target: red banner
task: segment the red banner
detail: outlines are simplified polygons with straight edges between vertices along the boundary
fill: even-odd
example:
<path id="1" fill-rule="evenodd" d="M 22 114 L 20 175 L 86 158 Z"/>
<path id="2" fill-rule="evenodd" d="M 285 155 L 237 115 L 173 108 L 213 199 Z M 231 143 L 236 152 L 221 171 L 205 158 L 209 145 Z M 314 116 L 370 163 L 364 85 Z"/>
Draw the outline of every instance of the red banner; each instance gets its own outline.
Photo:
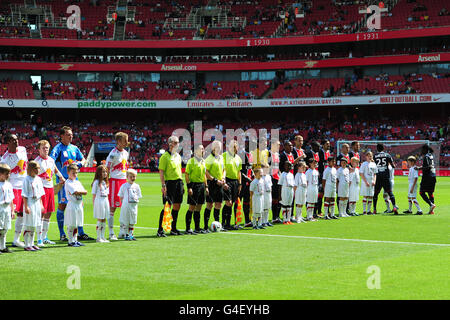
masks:
<path id="1" fill-rule="evenodd" d="M 173 72 L 177 71 L 182 72 L 209 71 L 228 71 L 233 70 L 238 71 L 296 69 L 313 69 L 339 67 L 378 65 L 423 63 L 438 62 L 446 62 L 450 61 L 450 53 L 435 53 L 433 54 L 408 55 L 367 57 L 363 58 L 345 58 L 321 60 L 294 60 L 282 61 L 260 62 L 217 63 L 213 64 L 207 63 L 193 63 L 187 64 L 183 63 L 173 64 L 138 64 L 122 63 L 112 64 L 108 63 L 102 64 L 78 63 L 61 63 L 27 62 L 0 62 L 0 70 L 36 70 L 59 71 L 114 71 L 131 72 L 135 71 L 152 72 Z"/>
<path id="2" fill-rule="evenodd" d="M 9 38 L 1 39 L 0 46 L 20 46 L 51 47 L 88 48 L 194 48 L 204 48 L 241 47 L 258 47 L 283 46 L 332 43 L 343 42 L 353 42 L 379 40 L 410 38 L 438 36 L 448 36 L 450 33 L 450 26 L 448 27 L 443 27 L 416 29 L 410 29 L 349 34 L 329 35 L 302 36 L 277 38 L 239 39 L 215 40 L 210 39 L 204 40 L 128 40 L 124 41 L 108 40 L 75 40 L 53 39 L 31 39 Z"/>

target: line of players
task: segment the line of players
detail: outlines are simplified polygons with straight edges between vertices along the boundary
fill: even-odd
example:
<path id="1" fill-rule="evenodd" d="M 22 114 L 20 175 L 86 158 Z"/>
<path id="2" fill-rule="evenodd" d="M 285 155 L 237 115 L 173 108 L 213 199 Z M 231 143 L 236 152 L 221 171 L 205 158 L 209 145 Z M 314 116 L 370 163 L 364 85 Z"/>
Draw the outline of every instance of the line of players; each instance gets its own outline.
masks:
<path id="1" fill-rule="evenodd" d="M 85 165 L 86 161 L 79 148 L 72 144 L 73 134 L 70 127 L 65 126 L 60 129 L 60 142 L 49 153 L 50 147 L 49 141 L 41 140 L 38 144 L 39 156 L 29 163 L 25 147 L 19 145 L 18 137 L 11 133 L 6 135 L 5 141 L 8 147 L 0 162 L 0 238 L 6 237 L 6 231 L 11 228 L 11 219 L 16 218 L 14 238 L 12 246 L 24 248 L 28 251 L 39 250 L 39 247 L 55 243 L 47 238 L 51 215 L 55 210 L 55 190 L 58 196 L 57 220 L 61 241 L 67 241 L 71 245 L 80 246 L 77 236 L 82 240 L 94 240 L 83 231 L 83 216 L 78 209 L 74 210 L 74 202 L 78 206 L 82 203 L 81 198 L 87 191 L 78 183 L 73 183 L 77 187 L 66 194 L 67 187 L 71 185 L 71 179 L 78 182 L 76 176 L 78 169 Z M 107 190 L 101 190 L 98 199 L 106 195 L 109 201 L 107 212 L 103 214 L 102 222 L 108 221 L 110 236 L 110 240 L 117 240 L 113 230 L 115 209 L 122 206 L 122 201 L 124 197 L 131 203 L 134 198 L 133 188 L 120 199 L 119 192 L 122 186 L 130 184 L 130 177 L 134 175 L 135 180 L 136 171 L 128 170 L 128 152 L 124 149 L 129 145 L 127 133 L 118 132 L 115 136 L 116 146 L 108 155 L 105 168 L 107 172 L 108 179 L 101 182 L 103 186 L 106 182 Z M 34 232 L 38 237 L 37 246 L 31 245 L 30 234 L 34 240 Z M 69 214 L 65 214 L 66 208 L 70 203 L 71 198 L 73 202 Z M 0 240 L 0 249 L 9 252 L 4 243 Z M 122 233 L 118 235 L 125 239 L 124 229 L 130 226 L 121 226 Z M 53 187 L 53 178 L 56 174 L 57 187 Z M 26 243 L 20 241 L 22 232 Z M 93 188 L 94 208 L 96 195 Z M 68 230 L 68 238 L 64 230 L 65 225 Z M 99 220 L 97 230 L 102 227 Z M 97 240 L 103 239 L 97 234 Z M 41 214 L 34 214 L 37 209 Z"/>
<path id="2" fill-rule="evenodd" d="M 312 142 L 310 151 L 306 152 L 302 149 L 303 137 L 295 136 L 295 148 L 289 141 L 285 141 L 283 153 L 279 153 L 279 142 L 273 143 L 269 152 L 264 141 L 254 150 L 247 152 L 239 147 L 235 140 L 230 144 L 227 151 L 222 154 L 222 145 L 217 141 L 213 142 L 213 152 L 205 160 L 203 145 L 196 145 L 194 155 L 187 164 L 185 178 L 188 189 L 188 199 L 189 209 L 186 215 L 186 234 L 208 233 L 210 213 L 213 209 L 214 220 L 219 221 L 221 206 L 225 202 L 222 212 L 222 224 L 225 231 L 243 227 L 236 223 L 236 201 L 239 196 L 242 200 L 246 227 L 261 228 L 277 223 L 313 221 L 320 217 L 335 219 L 334 210 L 336 191 L 338 192 L 339 216 L 356 215 L 355 206 L 359 198 L 359 176 L 362 180 L 361 191 L 364 213 L 371 214 L 372 201 L 376 212 L 376 200 L 382 187 L 393 206 L 394 213 L 399 212 L 392 191 L 392 159 L 380 144 L 373 163 L 371 151 L 366 154 L 366 160 L 359 173 L 359 142 L 352 143 L 351 153 L 348 145 L 344 145 L 337 159 L 339 170 L 334 169 L 335 161 L 329 150 L 330 143 L 326 140 L 321 147 L 319 143 Z M 68 241 L 64 231 L 64 211 L 68 203 L 65 184 L 70 175 L 67 168 L 84 166 L 85 160 L 79 149 L 71 143 L 74 134 L 69 127 L 63 127 L 60 132 L 61 142 L 49 153 L 49 142 L 39 141 L 39 156 L 35 160 L 38 170 L 36 174 L 42 181 L 43 188 L 42 215 L 36 223 L 39 246 L 54 243 L 47 238 L 50 216 L 54 209 L 53 174 L 57 176 L 58 202 L 57 218 L 61 241 Z M 17 213 L 13 246 L 28 248 L 19 239 L 25 225 L 25 234 L 28 238 L 27 221 L 23 216 L 24 207 L 22 202 L 29 200 L 22 193 L 28 162 L 25 148 L 18 145 L 17 135 L 9 134 L 6 139 L 8 150 L 0 160 L 13 169 L 0 168 L 0 174 L 2 215 L 0 215 L 0 239 L 9 225 L 5 216 L 8 196 L 3 187 L 7 175 L 12 186 L 11 214 Z M 120 132 L 115 135 L 116 146 L 107 157 L 106 169 L 108 180 L 104 181 L 108 190 L 100 192 L 100 197 L 108 196 L 109 214 L 99 219 L 97 240 L 107 240 L 100 235 L 105 228 L 104 222 L 108 220 L 110 240 L 117 240 L 113 230 L 115 209 L 121 207 L 120 188 L 128 181 L 128 153 L 125 149 L 129 144 L 127 134 Z M 176 227 L 178 215 L 184 192 L 181 170 L 181 157 L 176 151 L 178 147 L 178 137 L 169 137 L 169 151 L 161 157 L 159 165 L 163 197 L 163 203 L 169 202 L 172 207 L 172 235 L 182 234 Z M 410 158 L 410 188 L 408 198 L 410 206 L 406 213 L 411 213 L 412 202 L 417 205 L 419 215 L 421 211 L 415 196 L 417 189 L 418 169 L 422 169 L 424 174 L 421 185 L 421 196 L 430 206 L 430 213 L 434 213 L 434 188 L 436 182 L 432 150 L 425 145 L 423 149 L 424 163 L 422 168 L 415 167 L 415 159 Z M 74 238 L 76 231 L 82 240 L 93 240 L 84 232 L 81 221 L 79 226 L 72 226 L 70 238 Z M 126 229 L 130 226 L 121 223 L 119 238 L 134 237 Z M 157 236 L 165 236 L 162 227 L 163 210 L 161 210 Z M 204 228 L 200 229 L 200 211 L 205 201 Z M 233 204 L 235 208 L 235 225 L 231 227 L 231 219 Z M 294 203 L 294 194 L 297 211 L 296 217 L 291 217 Z M 307 209 L 307 218 L 303 219 L 301 211 L 305 204 Z M 253 221 L 250 221 L 250 198 L 253 206 Z M 325 217 L 321 214 L 322 199 L 324 200 Z M 189 229 L 193 216 L 196 229 Z M 267 217 L 271 208 L 273 216 L 271 223 Z M 0 241 L 0 250 L 7 249 Z M 278 216 L 283 209 L 283 220 Z M 278 172 L 280 167 L 284 169 L 282 173 Z"/>
<path id="3" fill-rule="evenodd" d="M 340 154 L 334 159 L 329 151 L 330 143 L 326 140 L 322 146 L 317 142 L 311 142 L 311 150 L 306 152 L 302 148 L 304 139 L 300 136 L 295 136 L 295 148 L 290 141 L 285 141 L 283 152 L 279 153 L 280 142 L 276 142 L 271 145 L 271 151 L 267 150 L 267 143 L 262 139 L 255 150 L 246 151 L 234 140 L 228 145 L 226 151 L 222 153 L 222 144 L 218 141 L 213 141 L 211 154 L 204 160 L 204 148 L 200 143 L 194 147 L 194 155 L 187 163 L 185 177 L 188 193 L 187 201 L 189 206 L 186 216 L 186 234 L 208 233 L 209 220 L 212 211 L 214 221 L 219 221 L 221 209 L 223 231 L 243 228 L 236 220 L 237 202 L 238 197 L 242 199 L 245 219 L 245 227 L 264 228 L 277 223 L 290 224 L 294 222 L 316 221 L 320 216 L 326 219 L 337 219 L 333 212 L 337 195 L 340 217 L 356 216 L 356 205 L 360 197 L 360 188 L 363 199 L 363 214 L 376 214 L 378 194 L 384 189 L 385 199 L 388 206 L 392 205 L 394 214 L 398 214 L 398 209 L 393 191 L 393 177 L 394 163 L 392 157 L 385 152 L 382 144 L 377 145 L 377 153 L 367 152 L 365 161 L 360 168 L 359 142 L 352 142 L 352 152 L 349 145 L 344 144 Z M 172 206 L 172 226 L 171 235 L 182 235 L 176 226 L 184 192 L 184 185 L 181 170 L 181 156 L 176 152 L 179 142 L 175 135 L 169 138 L 169 149 L 160 159 L 159 167 L 163 204 L 167 202 Z M 434 213 L 435 206 L 433 193 L 436 181 L 432 150 L 426 144 L 422 149 L 424 164 L 422 168 L 415 167 L 416 160 L 413 156 L 408 159 L 410 164 L 408 198 L 410 206 L 404 213 L 411 213 L 413 202 L 418 209 L 417 215 L 423 214 L 416 198 L 418 183 L 418 169 L 424 170 L 421 186 L 421 196 L 430 206 L 430 213 Z M 164 213 L 162 208 L 160 215 L 157 237 L 165 237 L 162 224 Z M 206 201 L 203 228 L 200 227 L 201 210 Z M 234 204 L 235 224 L 231 225 L 232 208 Z M 307 218 L 303 219 L 301 211 L 306 204 Z M 267 219 L 271 208 L 273 216 L 272 223 Z M 250 200 L 252 205 L 253 218 L 250 222 Z M 298 213 L 293 217 L 294 200 Z M 194 221 L 194 231 L 190 228 L 192 217 Z M 321 214 L 323 198 L 325 214 Z M 283 216 L 281 221 L 280 214 L 282 209 Z M 339 169 L 334 168 L 336 161 Z"/>

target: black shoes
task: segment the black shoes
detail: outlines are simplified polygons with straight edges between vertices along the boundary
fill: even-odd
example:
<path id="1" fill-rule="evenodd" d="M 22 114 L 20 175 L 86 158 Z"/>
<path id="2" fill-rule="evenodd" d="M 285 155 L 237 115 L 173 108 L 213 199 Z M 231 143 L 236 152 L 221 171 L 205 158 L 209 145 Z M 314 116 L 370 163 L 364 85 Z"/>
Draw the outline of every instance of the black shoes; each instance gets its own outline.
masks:
<path id="1" fill-rule="evenodd" d="M 80 235 L 79 236 L 80 240 L 89 240 L 87 241 L 92 240 L 96 240 L 88 236 L 88 234 L 84 233 L 86 234 Z"/>

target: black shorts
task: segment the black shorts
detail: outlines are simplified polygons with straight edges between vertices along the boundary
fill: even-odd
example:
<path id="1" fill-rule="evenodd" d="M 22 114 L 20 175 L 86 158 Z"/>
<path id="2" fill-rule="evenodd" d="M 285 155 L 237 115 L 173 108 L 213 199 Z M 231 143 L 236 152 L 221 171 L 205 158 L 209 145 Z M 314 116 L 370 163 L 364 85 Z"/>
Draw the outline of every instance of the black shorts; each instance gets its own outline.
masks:
<path id="1" fill-rule="evenodd" d="M 205 184 L 203 183 L 192 183 L 192 188 L 193 192 L 192 197 L 188 195 L 187 199 L 187 203 L 190 205 L 197 205 L 204 204 L 205 202 Z"/>
<path id="2" fill-rule="evenodd" d="M 392 191 L 392 186 L 391 181 L 389 178 L 383 177 L 377 177 L 375 187 L 375 194 L 378 194 L 381 190 L 383 187 L 384 192 L 388 193 L 388 192 Z"/>
<path id="3" fill-rule="evenodd" d="M 165 204 L 168 200 L 169 204 L 182 203 L 184 191 L 184 186 L 183 182 L 180 178 L 179 180 L 170 180 L 166 181 L 166 185 L 167 191 L 166 197 L 163 196 L 163 204 Z"/>
<path id="4" fill-rule="evenodd" d="M 208 203 L 212 203 L 219 202 L 219 203 L 223 202 L 223 186 L 221 186 L 217 185 L 217 182 L 213 182 L 212 180 L 208 180 L 208 183 L 209 195 L 206 196 L 206 202 Z"/>
<path id="5" fill-rule="evenodd" d="M 435 190 L 436 181 L 436 177 L 424 176 L 423 175 L 421 180 L 420 187 L 420 192 L 429 192 L 433 193 Z"/>
<path id="6" fill-rule="evenodd" d="M 281 192 L 281 187 L 282 186 L 278 185 L 279 180 L 277 180 L 272 177 L 272 199 L 278 200 L 280 198 Z"/>
<path id="7" fill-rule="evenodd" d="M 236 179 L 232 179 L 226 178 L 226 182 L 229 187 L 228 190 L 223 189 L 224 200 L 227 201 L 231 200 L 233 203 L 237 201 L 239 190 L 239 181 Z"/>

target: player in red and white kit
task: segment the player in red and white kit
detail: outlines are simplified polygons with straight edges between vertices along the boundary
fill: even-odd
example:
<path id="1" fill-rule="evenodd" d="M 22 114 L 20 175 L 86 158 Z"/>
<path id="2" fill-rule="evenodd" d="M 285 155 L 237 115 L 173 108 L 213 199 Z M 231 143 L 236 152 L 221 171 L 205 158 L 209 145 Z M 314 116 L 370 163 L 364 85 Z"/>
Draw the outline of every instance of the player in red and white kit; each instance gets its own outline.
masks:
<path id="1" fill-rule="evenodd" d="M 26 171 L 28 162 L 27 152 L 24 146 L 19 146 L 18 137 L 14 134 L 8 134 L 5 139 L 8 146 L 8 149 L 2 157 L 0 162 L 8 165 L 11 169 L 9 182 L 12 184 L 14 194 L 14 198 L 13 202 L 15 207 L 15 211 L 17 214 L 17 218 L 15 224 L 15 232 L 12 246 L 24 248 L 24 243 L 20 241 L 20 237 L 23 227 L 23 212 L 22 189 L 23 183 L 27 175 Z"/>
<path id="2" fill-rule="evenodd" d="M 59 189 L 64 185 L 65 180 L 64 178 L 57 168 L 54 159 L 49 156 L 50 144 L 47 140 L 42 140 L 38 142 L 39 155 L 35 160 L 39 165 L 40 168 L 38 176 L 41 180 L 43 185 L 45 194 L 41 199 L 44 207 L 44 211 L 42 214 L 42 224 L 40 230 L 36 230 L 38 238 L 37 242 L 38 246 L 43 246 L 46 244 L 55 244 L 55 242 L 51 241 L 47 238 L 51 214 L 55 211 L 55 192 L 53 184 L 53 175 L 56 174 L 59 179 Z"/>
<path id="3" fill-rule="evenodd" d="M 109 235 L 109 240 L 115 240 L 119 239 L 115 235 L 113 230 L 114 224 L 114 215 L 116 208 L 121 208 L 121 202 L 118 193 L 121 186 L 127 182 L 126 176 L 126 172 L 128 168 L 128 163 L 129 153 L 125 148 L 129 146 L 128 134 L 121 132 L 115 133 L 116 146 L 109 154 L 106 160 L 106 165 L 108 169 L 110 177 L 109 182 L 109 191 L 110 215 L 108 219 Z M 126 234 L 125 226 L 120 225 L 119 238 L 124 238 Z"/>

